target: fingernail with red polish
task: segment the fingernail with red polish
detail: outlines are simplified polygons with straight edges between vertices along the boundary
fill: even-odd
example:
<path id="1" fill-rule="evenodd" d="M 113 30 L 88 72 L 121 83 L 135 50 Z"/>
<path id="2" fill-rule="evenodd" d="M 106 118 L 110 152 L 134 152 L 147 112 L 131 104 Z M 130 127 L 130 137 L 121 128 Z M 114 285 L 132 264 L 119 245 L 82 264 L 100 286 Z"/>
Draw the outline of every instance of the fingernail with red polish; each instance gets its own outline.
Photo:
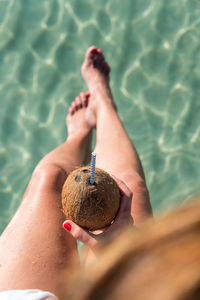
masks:
<path id="1" fill-rule="evenodd" d="M 68 231 L 71 231 L 72 227 L 70 223 L 66 222 L 63 224 L 64 229 Z"/>
<path id="2" fill-rule="evenodd" d="M 86 94 L 86 97 L 90 98 L 88 97 L 90 97 L 90 93 L 88 91 Z"/>
<path id="3" fill-rule="evenodd" d="M 103 52 L 102 49 L 97 49 L 98 53 L 102 53 Z"/>

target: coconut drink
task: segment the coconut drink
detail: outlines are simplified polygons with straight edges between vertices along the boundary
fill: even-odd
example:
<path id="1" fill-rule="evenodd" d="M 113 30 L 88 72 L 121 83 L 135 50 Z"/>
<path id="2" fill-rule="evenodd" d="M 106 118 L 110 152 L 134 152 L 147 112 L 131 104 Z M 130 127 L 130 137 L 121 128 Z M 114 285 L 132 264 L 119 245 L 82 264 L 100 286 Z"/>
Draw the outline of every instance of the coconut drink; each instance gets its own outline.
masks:
<path id="1" fill-rule="evenodd" d="M 80 226 L 91 231 L 103 228 L 111 224 L 116 215 L 119 208 L 120 202 L 120 194 L 118 186 L 114 179 L 105 171 L 96 167 L 95 172 L 95 177 L 93 169 L 93 179 L 91 184 L 91 167 L 81 167 L 71 172 L 67 178 L 63 186 L 62 193 L 62 207 L 65 214 L 66 218 L 71 220 Z"/>

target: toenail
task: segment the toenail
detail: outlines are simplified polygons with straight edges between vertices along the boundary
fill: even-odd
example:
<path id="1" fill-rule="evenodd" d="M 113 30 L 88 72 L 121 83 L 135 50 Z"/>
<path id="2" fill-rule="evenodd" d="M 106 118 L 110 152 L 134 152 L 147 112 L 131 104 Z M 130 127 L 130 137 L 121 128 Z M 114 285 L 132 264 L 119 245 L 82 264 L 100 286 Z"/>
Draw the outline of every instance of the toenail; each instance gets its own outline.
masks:
<path id="1" fill-rule="evenodd" d="M 88 91 L 86 94 L 87 99 L 88 98 L 90 97 L 90 93 Z"/>
<path id="2" fill-rule="evenodd" d="M 93 48 L 95 49 L 92 49 L 91 53 L 96 54 L 98 53 L 98 49 L 97 48 Z"/>

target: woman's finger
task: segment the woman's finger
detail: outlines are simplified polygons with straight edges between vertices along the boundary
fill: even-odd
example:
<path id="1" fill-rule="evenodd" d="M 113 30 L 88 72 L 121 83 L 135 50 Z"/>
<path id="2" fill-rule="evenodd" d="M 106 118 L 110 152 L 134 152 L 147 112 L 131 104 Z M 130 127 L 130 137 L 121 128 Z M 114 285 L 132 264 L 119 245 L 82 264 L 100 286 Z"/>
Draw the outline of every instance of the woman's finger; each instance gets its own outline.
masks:
<path id="1" fill-rule="evenodd" d="M 118 213 L 117 215 L 120 216 L 125 212 L 130 213 L 131 208 L 132 194 L 132 193 L 124 182 L 113 175 L 112 175 L 115 180 L 117 183 L 121 193 L 121 201 Z"/>
<path id="2" fill-rule="evenodd" d="M 117 217 L 120 217 L 125 214 L 130 215 L 131 208 L 131 204 L 132 198 L 125 195 L 123 195 L 122 197 L 121 195 L 121 200 L 119 210 L 118 209 Z"/>
<path id="3" fill-rule="evenodd" d="M 116 217 L 113 226 L 114 224 L 114 227 L 119 225 L 120 223 L 124 223 L 130 224 L 130 222 L 131 214 L 130 216 L 132 197 L 132 193 L 123 181 L 112 175 L 115 180 L 117 183 L 121 193 L 121 201 L 120 205 L 119 210 Z M 133 219 L 131 223 L 133 224 Z"/>
<path id="4" fill-rule="evenodd" d="M 125 183 L 114 175 L 112 173 L 111 175 L 118 185 L 120 191 L 122 195 L 126 195 L 128 197 L 132 198 L 132 193 Z"/>
<path id="5" fill-rule="evenodd" d="M 70 220 L 65 220 L 63 224 L 63 228 L 67 231 L 77 240 L 78 240 L 84 244 L 88 247 L 92 248 L 96 246 L 97 245 L 97 241 L 93 236 L 93 235 L 88 232 L 87 231 L 83 229 L 72 221 Z"/>

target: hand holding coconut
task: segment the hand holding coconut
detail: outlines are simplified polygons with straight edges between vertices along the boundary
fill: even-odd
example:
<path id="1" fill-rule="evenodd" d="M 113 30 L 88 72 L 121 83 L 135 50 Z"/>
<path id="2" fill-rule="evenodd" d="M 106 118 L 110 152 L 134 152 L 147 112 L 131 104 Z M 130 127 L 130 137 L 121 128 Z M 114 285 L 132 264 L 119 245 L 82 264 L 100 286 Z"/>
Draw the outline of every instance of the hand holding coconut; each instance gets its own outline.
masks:
<path id="1" fill-rule="evenodd" d="M 92 152 L 91 167 L 82 167 L 71 172 L 68 177 L 63 186 L 62 193 L 62 204 L 63 210 L 68 220 L 64 222 L 63 226 L 66 230 L 70 231 L 73 236 L 91 248 L 93 248 L 97 244 L 99 237 L 107 237 L 120 228 L 130 223 L 130 214 L 132 194 L 124 183 L 115 177 L 115 181 L 108 173 L 101 169 L 95 169 L 96 154 Z M 96 235 L 90 232 L 96 230 L 100 230 L 100 234 Z M 120 198 L 120 191 L 122 196 Z"/>
<path id="2" fill-rule="evenodd" d="M 120 205 L 114 220 L 108 227 L 101 230 L 96 234 L 92 233 L 87 230 L 85 230 L 71 220 L 67 220 L 63 223 L 63 227 L 68 231 L 69 231 L 74 238 L 80 241 L 87 246 L 92 249 L 94 249 L 98 244 L 100 239 L 106 239 L 115 234 L 120 230 L 129 225 L 130 225 L 130 221 L 132 221 L 130 213 L 131 205 L 132 194 L 126 185 L 120 180 L 115 177 L 114 177 L 120 191 L 121 196 L 120 199 Z"/>

